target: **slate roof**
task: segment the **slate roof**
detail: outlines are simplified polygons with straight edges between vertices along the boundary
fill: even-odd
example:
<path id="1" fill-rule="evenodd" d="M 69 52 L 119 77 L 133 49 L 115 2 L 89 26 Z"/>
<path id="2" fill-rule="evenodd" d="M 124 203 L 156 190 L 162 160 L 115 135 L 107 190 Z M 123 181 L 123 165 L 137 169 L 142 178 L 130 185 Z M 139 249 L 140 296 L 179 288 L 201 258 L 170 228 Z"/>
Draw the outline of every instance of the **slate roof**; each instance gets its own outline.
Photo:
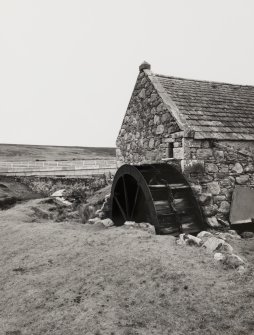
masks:
<path id="1" fill-rule="evenodd" d="M 176 106 L 181 118 L 185 121 L 189 128 L 195 131 L 194 138 L 212 138 L 221 139 L 244 140 L 254 140 L 254 86 L 236 85 L 224 83 L 204 81 L 194 80 L 165 76 L 157 74 L 152 74 L 162 86 L 166 93 Z"/>

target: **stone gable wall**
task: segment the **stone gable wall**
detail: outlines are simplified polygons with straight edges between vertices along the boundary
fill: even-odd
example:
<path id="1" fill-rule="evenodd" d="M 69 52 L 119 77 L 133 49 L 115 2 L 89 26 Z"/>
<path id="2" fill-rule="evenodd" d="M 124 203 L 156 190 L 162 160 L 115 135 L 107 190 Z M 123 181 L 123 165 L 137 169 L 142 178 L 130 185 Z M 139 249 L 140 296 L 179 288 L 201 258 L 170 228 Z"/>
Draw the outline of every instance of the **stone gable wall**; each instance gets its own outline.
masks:
<path id="1" fill-rule="evenodd" d="M 254 156 L 250 153 L 246 153 L 246 144 L 240 142 L 225 142 L 221 141 L 215 142 L 202 140 L 184 139 L 184 159 L 182 162 L 182 169 L 186 177 L 190 182 L 195 190 L 202 208 L 204 215 L 207 219 L 208 224 L 215 226 L 219 224 L 217 218 L 228 221 L 233 192 L 235 185 L 239 185 L 248 186 L 254 188 Z"/>
<path id="2" fill-rule="evenodd" d="M 161 98 L 156 91 L 148 76 L 142 71 L 139 74 L 132 96 L 117 139 L 117 148 L 116 152 L 118 165 L 125 163 L 131 163 L 136 164 L 162 161 L 160 160 L 166 156 L 166 149 L 170 140 L 170 134 L 179 131 L 179 128 L 175 120 L 165 106 Z"/>

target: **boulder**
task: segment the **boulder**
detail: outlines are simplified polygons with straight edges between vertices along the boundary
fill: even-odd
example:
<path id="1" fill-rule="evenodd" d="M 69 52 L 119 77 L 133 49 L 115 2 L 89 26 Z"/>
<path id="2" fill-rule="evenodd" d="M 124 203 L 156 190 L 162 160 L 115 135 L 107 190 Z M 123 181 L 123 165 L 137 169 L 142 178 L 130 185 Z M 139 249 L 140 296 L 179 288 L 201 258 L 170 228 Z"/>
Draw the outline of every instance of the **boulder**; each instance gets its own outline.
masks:
<path id="1" fill-rule="evenodd" d="M 223 254 L 218 252 L 214 254 L 214 259 L 217 261 L 223 261 L 224 260 L 226 256 Z"/>
<path id="2" fill-rule="evenodd" d="M 220 250 L 220 249 L 225 242 L 224 240 L 217 238 L 213 236 L 213 237 L 208 238 L 208 240 L 203 244 L 204 248 L 205 248 L 209 251 L 212 252 L 216 252 L 214 251 Z"/>
<path id="3" fill-rule="evenodd" d="M 207 239 L 213 236 L 212 233 L 211 233 L 207 231 L 202 231 L 196 236 L 199 238 L 204 242 L 208 240 Z"/>
<path id="4" fill-rule="evenodd" d="M 114 226 L 114 223 L 111 219 L 107 218 L 99 221 L 106 227 L 109 227 Z"/>
<path id="5" fill-rule="evenodd" d="M 233 249 L 231 245 L 224 241 L 223 239 L 219 238 L 212 236 L 214 237 L 210 237 L 203 245 L 208 251 L 213 252 L 217 251 L 226 253 L 231 254 L 233 253 Z"/>
<path id="6" fill-rule="evenodd" d="M 72 203 L 64 198 L 64 195 L 66 190 L 64 189 L 60 189 L 53 193 L 50 197 L 54 199 L 57 204 L 65 206 L 71 206 L 72 204 Z"/>
<path id="7" fill-rule="evenodd" d="M 64 195 L 65 189 L 60 189 L 62 190 L 58 190 L 51 195 L 51 197 L 63 197 Z"/>
<path id="8" fill-rule="evenodd" d="M 239 268 L 239 267 L 244 265 L 245 263 L 238 255 L 232 254 L 230 255 L 226 255 L 225 259 L 223 260 L 223 264 L 227 265 L 230 268 Z"/>
<path id="9" fill-rule="evenodd" d="M 214 216 L 210 217 L 206 219 L 208 225 L 213 228 L 217 228 L 221 226 L 220 225 L 218 222 L 216 217 Z"/>
<path id="10" fill-rule="evenodd" d="M 62 197 L 54 197 L 55 202 L 59 204 L 59 205 L 66 206 L 67 206 L 67 207 L 72 205 L 72 204 L 71 202 L 67 200 Z"/>
<path id="11" fill-rule="evenodd" d="M 180 233 L 179 238 L 176 242 L 177 244 L 182 245 L 188 245 L 201 246 L 203 243 L 203 241 L 199 238 L 189 234 L 181 234 Z"/>
<path id="12" fill-rule="evenodd" d="M 202 239 L 199 238 L 192 235 L 188 234 L 186 240 L 186 244 L 188 245 L 201 246 L 203 243 Z"/>
<path id="13" fill-rule="evenodd" d="M 219 249 L 220 251 L 228 254 L 232 254 L 233 252 L 233 248 L 229 243 L 225 242 Z"/>

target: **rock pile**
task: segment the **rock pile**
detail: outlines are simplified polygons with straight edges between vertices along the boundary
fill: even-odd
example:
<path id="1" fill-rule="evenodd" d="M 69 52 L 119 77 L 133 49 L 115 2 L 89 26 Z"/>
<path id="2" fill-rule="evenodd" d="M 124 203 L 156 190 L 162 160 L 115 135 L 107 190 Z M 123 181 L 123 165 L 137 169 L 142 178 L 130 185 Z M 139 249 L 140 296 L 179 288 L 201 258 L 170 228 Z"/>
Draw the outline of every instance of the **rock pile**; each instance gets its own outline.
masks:
<path id="1" fill-rule="evenodd" d="M 200 232 L 197 236 L 193 236 L 189 234 L 180 234 L 180 235 L 176 242 L 179 245 L 189 245 L 198 247 L 202 247 L 202 249 L 214 254 L 214 260 L 221 263 L 228 268 L 232 268 L 237 269 L 240 273 L 244 272 L 246 263 L 242 258 L 237 255 L 233 253 L 233 247 L 227 242 L 235 239 L 241 239 L 241 236 L 237 234 L 234 230 L 230 230 L 225 233 L 213 233 L 206 231 Z"/>

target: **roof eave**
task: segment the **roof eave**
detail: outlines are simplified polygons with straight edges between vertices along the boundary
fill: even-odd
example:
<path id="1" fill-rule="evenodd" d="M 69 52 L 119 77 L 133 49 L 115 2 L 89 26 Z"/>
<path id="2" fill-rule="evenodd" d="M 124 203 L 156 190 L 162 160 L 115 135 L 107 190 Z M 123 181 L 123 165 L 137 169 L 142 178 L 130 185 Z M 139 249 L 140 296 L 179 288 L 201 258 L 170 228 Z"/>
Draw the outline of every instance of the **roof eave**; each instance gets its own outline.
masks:
<path id="1" fill-rule="evenodd" d="M 227 133 L 208 132 L 200 132 L 196 131 L 194 135 L 194 139 L 207 139 L 224 140 L 228 140 L 247 141 L 254 141 L 254 134 Z"/>

